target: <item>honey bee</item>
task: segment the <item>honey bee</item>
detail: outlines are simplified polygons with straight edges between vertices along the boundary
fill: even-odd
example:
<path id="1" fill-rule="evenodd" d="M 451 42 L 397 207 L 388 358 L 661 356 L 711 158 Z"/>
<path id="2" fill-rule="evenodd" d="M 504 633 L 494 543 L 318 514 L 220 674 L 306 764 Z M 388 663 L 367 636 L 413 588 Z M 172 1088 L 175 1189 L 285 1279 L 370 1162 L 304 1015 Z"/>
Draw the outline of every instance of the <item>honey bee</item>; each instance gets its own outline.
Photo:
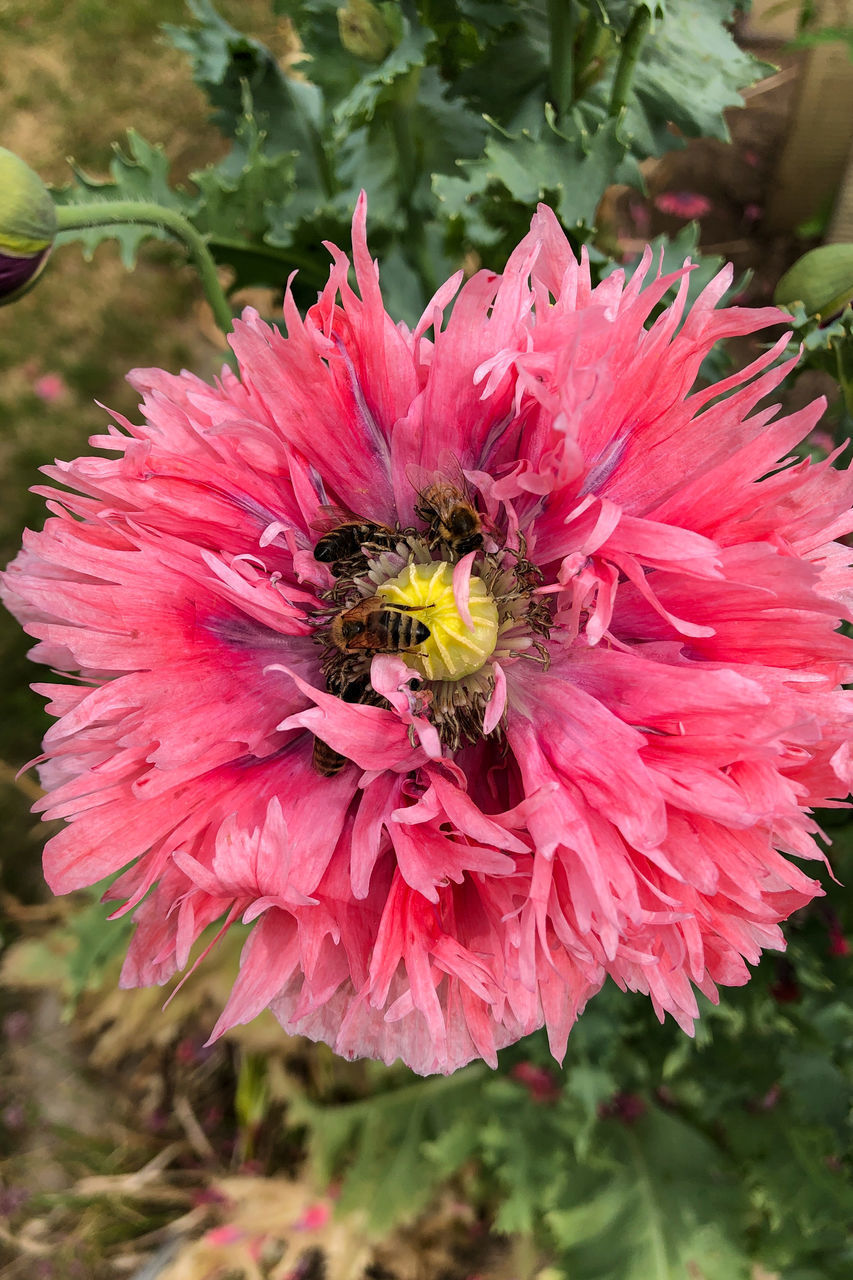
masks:
<path id="1" fill-rule="evenodd" d="M 331 642 L 341 651 L 347 653 L 398 653 L 414 649 L 430 637 L 430 629 L 403 606 L 391 605 L 380 596 L 373 596 L 342 612 L 333 619 L 330 630 Z"/>
<path id="2" fill-rule="evenodd" d="M 417 517 L 429 525 L 431 547 L 443 542 L 451 552 L 460 557 L 483 546 L 481 518 L 465 493 L 453 483 L 437 479 L 419 492 L 415 510 Z"/>
<path id="3" fill-rule="evenodd" d="M 364 561 L 363 545 L 369 544 L 380 549 L 389 549 L 395 547 L 399 536 L 394 530 L 371 521 L 358 519 L 339 510 L 338 515 L 340 522 L 320 537 L 314 548 L 314 559 L 329 566 L 332 576 L 339 577 L 361 567 L 358 561 Z"/>
<path id="4" fill-rule="evenodd" d="M 372 688 L 368 675 L 365 674 L 343 685 L 338 681 L 327 681 L 327 687 L 345 702 L 366 705 L 377 705 L 381 700 Z M 348 758 L 315 736 L 313 742 L 312 763 L 315 770 L 320 776 L 329 777 L 337 775 L 349 762 Z"/>

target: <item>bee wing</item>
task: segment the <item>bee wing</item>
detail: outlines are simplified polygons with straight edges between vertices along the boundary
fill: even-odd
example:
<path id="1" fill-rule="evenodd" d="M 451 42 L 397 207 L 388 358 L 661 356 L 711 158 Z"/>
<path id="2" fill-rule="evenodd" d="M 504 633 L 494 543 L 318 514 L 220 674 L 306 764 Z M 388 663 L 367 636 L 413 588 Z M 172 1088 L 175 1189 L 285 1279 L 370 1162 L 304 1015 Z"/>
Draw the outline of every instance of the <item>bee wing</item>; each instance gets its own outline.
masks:
<path id="1" fill-rule="evenodd" d="M 472 496 L 471 488 L 467 481 L 458 457 L 448 450 L 443 450 L 439 457 L 438 467 L 432 469 L 428 469 L 413 463 L 408 464 L 405 470 L 406 476 L 416 493 L 420 495 L 433 486 L 438 485 L 456 490 L 465 500 L 470 501 Z"/>
<path id="2" fill-rule="evenodd" d="M 332 504 L 324 504 L 319 507 L 315 518 L 310 525 L 313 530 L 321 534 L 328 533 L 344 524 L 359 522 L 359 518 L 353 513 L 339 506 Z"/>
<path id="3" fill-rule="evenodd" d="M 443 450 L 439 458 L 438 474 L 440 478 L 460 491 L 466 499 L 470 500 L 471 491 L 466 479 L 458 456 L 447 450 Z"/>
<path id="4" fill-rule="evenodd" d="M 416 494 L 420 495 L 434 484 L 438 478 L 435 471 L 429 470 L 414 463 L 408 463 L 405 469 L 406 477 Z"/>

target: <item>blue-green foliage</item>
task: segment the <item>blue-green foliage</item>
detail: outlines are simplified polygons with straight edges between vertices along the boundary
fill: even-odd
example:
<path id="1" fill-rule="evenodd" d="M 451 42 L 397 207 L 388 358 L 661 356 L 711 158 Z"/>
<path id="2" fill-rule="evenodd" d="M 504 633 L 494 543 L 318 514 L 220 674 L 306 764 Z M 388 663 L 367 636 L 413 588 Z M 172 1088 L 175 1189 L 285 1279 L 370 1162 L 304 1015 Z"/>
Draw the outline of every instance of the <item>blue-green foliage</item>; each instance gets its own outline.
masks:
<path id="1" fill-rule="evenodd" d="M 328 272 L 320 241 L 345 242 L 356 197 L 365 188 L 369 199 L 371 247 L 383 264 L 383 282 L 390 312 L 412 321 L 432 291 L 469 254 L 499 269 L 528 225 L 532 205 L 541 198 L 554 207 L 576 246 L 593 238 L 597 205 L 606 186 L 619 180 L 641 185 L 637 161 L 679 144 L 670 121 L 685 135 L 726 136 L 723 109 L 738 102 L 737 90 L 755 78 L 762 65 L 738 49 L 728 32 L 729 0 L 669 0 L 666 7 L 597 0 L 565 6 L 573 21 L 561 50 L 554 50 L 547 0 L 420 0 L 399 4 L 330 0 L 278 0 L 277 9 L 291 18 L 302 45 L 302 58 L 284 70 L 265 46 L 224 22 L 209 0 L 189 0 L 196 26 L 167 28 L 168 37 L 189 57 L 194 78 L 210 99 L 214 122 L 232 142 L 225 159 L 192 176 L 192 191 L 170 189 L 163 154 L 132 134 L 129 155 L 117 154 L 109 184 L 100 184 L 82 174 L 59 197 L 63 203 L 103 198 L 157 199 L 183 211 L 208 238 L 214 257 L 234 270 L 234 285 L 282 285 L 297 266 L 300 301 L 310 300 Z M 104 236 L 118 236 L 128 263 L 148 229 L 125 226 L 68 233 L 92 247 Z M 632 20 L 637 11 L 650 13 L 651 28 L 631 49 Z M 618 110 L 612 102 L 614 83 L 630 62 L 629 91 Z"/>

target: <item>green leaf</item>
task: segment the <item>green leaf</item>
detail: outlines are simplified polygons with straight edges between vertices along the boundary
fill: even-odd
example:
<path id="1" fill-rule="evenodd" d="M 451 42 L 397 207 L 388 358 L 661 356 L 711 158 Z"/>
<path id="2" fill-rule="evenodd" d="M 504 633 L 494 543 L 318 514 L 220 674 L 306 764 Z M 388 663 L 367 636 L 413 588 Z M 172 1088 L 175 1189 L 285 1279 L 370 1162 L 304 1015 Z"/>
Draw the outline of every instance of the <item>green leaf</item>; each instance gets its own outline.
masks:
<path id="1" fill-rule="evenodd" d="M 114 921 L 108 918 L 115 910 L 115 903 L 97 900 L 83 910 L 71 916 L 69 922 L 69 930 L 76 944 L 69 961 L 70 996 L 74 1001 L 91 985 L 97 985 L 102 974 L 126 949 L 134 926 L 128 915 Z"/>
<path id="2" fill-rule="evenodd" d="M 801 1048 L 787 1052 L 783 1059 L 780 1084 L 792 1095 L 796 1109 L 805 1121 L 833 1129 L 842 1141 L 844 1137 L 853 1100 L 850 1082 L 843 1073 L 827 1056 L 825 1048 L 806 1049 Z"/>
<path id="3" fill-rule="evenodd" d="M 801 301 L 808 316 L 831 317 L 853 299 L 853 244 L 826 244 L 807 252 L 779 280 L 773 298 L 778 305 L 788 306 Z"/>
<path id="4" fill-rule="evenodd" d="M 469 111 L 461 100 L 451 98 L 436 69 L 429 66 L 419 75 L 417 100 L 406 114 L 408 131 L 401 140 L 404 148 L 412 151 L 412 174 L 417 173 L 420 198 L 427 200 L 432 174 L 453 173 L 458 164 L 479 155 L 488 133 L 487 123 Z M 394 114 L 402 111 L 398 103 L 389 102 L 385 105 L 386 119 L 390 124 Z"/>
<path id="5" fill-rule="evenodd" d="M 363 75 L 347 96 L 334 108 L 333 117 L 337 123 L 351 121 L 357 123 L 371 119 L 378 100 L 398 79 L 425 65 L 427 47 L 434 34 L 426 27 L 405 23 L 405 32 L 401 41 L 378 66 Z"/>
<path id="6" fill-rule="evenodd" d="M 65 206 L 84 204 L 96 201 L 129 200 L 158 203 L 187 214 L 194 201 L 186 194 L 169 186 L 169 162 L 162 147 L 151 145 L 133 130 L 128 130 L 128 154 L 114 143 L 114 156 L 110 164 L 110 178 L 103 180 L 92 177 L 72 163 L 74 182 L 65 187 L 52 190 L 56 205 Z M 99 244 L 105 240 L 118 240 L 123 263 L 129 269 L 134 267 L 140 243 L 149 238 L 172 240 L 168 232 L 157 226 L 125 224 L 62 231 L 57 238 L 58 244 L 76 241 L 83 243 L 85 257 L 90 258 Z"/>
<path id="7" fill-rule="evenodd" d="M 470 1135 L 479 1131 L 475 1119 L 479 1110 L 483 1068 L 471 1067 L 447 1078 L 434 1077 L 348 1105 L 319 1107 L 302 1100 L 294 1103 L 291 1119 L 308 1124 L 311 1158 L 321 1180 L 327 1180 L 347 1162 L 339 1206 L 343 1213 L 351 1209 L 366 1209 L 370 1230 L 382 1235 L 398 1222 L 412 1218 L 426 1206 L 437 1188 L 471 1153 Z"/>
<path id="8" fill-rule="evenodd" d="M 754 1227 L 762 1229 L 761 1254 L 772 1265 L 786 1268 L 794 1262 L 805 1262 L 811 1252 L 828 1259 L 844 1248 L 851 1209 L 850 1184 L 830 1135 L 822 1125 L 799 1123 L 790 1106 L 783 1104 L 741 1117 L 740 1123 L 731 1125 L 727 1137 L 732 1155 L 743 1172 L 744 1186 L 752 1207 Z"/>
<path id="9" fill-rule="evenodd" d="M 572 1280 L 681 1280 L 694 1273 L 708 1280 L 736 1280 L 749 1274 L 748 1258 L 740 1240 L 739 1190 L 718 1149 L 693 1127 L 657 1109 L 652 1109 L 631 1126 L 613 1120 L 599 1130 L 600 1156 L 611 1166 L 604 1174 L 585 1169 L 570 1183 L 571 1206 L 550 1210 L 545 1217 L 561 1248 L 561 1258 Z"/>
<path id="10" fill-rule="evenodd" d="M 649 136 L 666 150 L 672 149 L 672 134 L 662 137 L 661 128 L 670 121 L 689 137 L 700 136 L 730 139 L 723 112 L 728 107 L 744 105 L 739 90 L 773 69 L 738 47 L 727 27 L 733 16 L 733 0 L 668 0 L 664 20 L 657 25 L 654 35 L 645 42 L 634 80 L 637 109 L 629 110 L 625 130 L 632 133 L 638 121 L 645 119 Z M 647 154 L 660 154 L 660 150 L 649 148 Z"/>
<path id="11" fill-rule="evenodd" d="M 565 1074 L 565 1092 L 580 1104 L 582 1117 L 574 1136 L 574 1150 L 579 1160 L 585 1159 L 590 1153 L 593 1136 L 599 1121 L 600 1108 L 617 1092 L 618 1084 L 612 1072 L 587 1060 L 570 1063 Z"/>
<path id="12" fill-rule="evenodd" d="M 327 106 L 332 106 L 349 93 L 358 82 L 365 69 L 365 64 L 342 47 L 337 12 L 342 0 L 276 0 L 275 11 L 285 14 L 291 19 L 299 37 L 304 53 L 296 65 L 301 73 L 321 90 Z"/>
<path id="13" fill-rule="evenodd" d="M 265 136 L 258 126 L 248 91 L 244 89 L 244 114 L 237 123 L 234 147 L 220 163 L 190 175 L 198 190 L 192 194 L 169 185 L 169 162 L 162 148 L 150 144 L 133 130 L 129 131 L 127 153 L 116 143 L 108 180 L 94 178 L 73 165 L 75 182 L 52 193 L 58 206 L 125 200 L 159 204 L 181 212 L 205 235 L 216 262 L 234 268 L 233 289 L 256 284 L 283 287 L 290 272 L 297 266 L 305 270 L 315 287 L 322 285 L 327 271 L 314 259 L 298 258 L 269 242 L 270 227 L 287 201 L 293 182 L 292 156 L 285 154 L 270 155 L 264 150 Z M 111 239 L 119 242 L 122 261 L 129 270 L 135 266 L 140 244 L 150 238 L 175 242 L 169 233 L 157 225 L 124 223 L 95 227 L 82 227 L 60 233 L 57 243 L 81 242 L 88 258 L 102 241 Z"/>
<path id="14" fill-rule="evenodd" d="M 265 148 L 266 134 L 259 128 L 247 86 L 243 114 L 236 126 L 235 142 L 227 156 L 218 164 L 190 174 L 202 198 L 194 221 L 199 230 L 206 233 L 245 240 L 250 243 L 262 240 L 269 226 L 269 207 L 284 204 L 292 191 L 294 183 L 293 153 L 268 153 Z"/>
<path id="15" fill-rule="evenodd" d="M 841 314 L 828 324 L 822 326 L 819 316 L 809 316 L 802 303 L 796 302 L 789 305 L 792 316 L 791 322 L 794 329 L 794 339 L 788 349 L 791 354 L 796 354 L 801 343 L 806 350 L 799 367 L 800 374 L 807 368 L 818 369 L 828 373 L 839 382 L 847 415 L 853 418 L 853 307 L 847 306 Z M 849 426 L 841 438 L 849 432 Z"/>
<path id="16" fill-rule="evenodd" d="M 549 63 L 549 32 L 547 10 L 545 3 L 530 3 L 515 7 L 502 29 L 494 33 L 480 55 L 454 77 L 454 92 L 462 96 L 477 111 L 490 117 L 506 127 L 512 127 L 527 104 L 532 103 L 540 114 L 545 102 Z"/>
<path id="17" fill-rule="evenodd" d="M 201 25 L 197 29 L 168 25 L 163 27 L 174 46 L 189 55 L 195 82 L 204 90 L 215 109 L 214 121 L 227 136 L 236 137 L 244 115 L 244 85 L 248 85 L 258 128 L 266 135 L 265 149 L 269 155 L 287 154 L 293 157 L 295 184 L 331 192 L 331 177 L 321 135 L 324 107 L 322 92 L 316 85 L 285 75 L 271 52 L 260 42 L 237 31 L 218 14 L 209 0 L 188 0 L 189 8 Z"/>
<path id="18" fill-rule="evenodd" d="M 515 134 L 502 129 L 492 120 L 493 130 L 486 143 L 484 159 L 460 164 L 464 180 L 457 177 L 433 180 L 434 189 L 449 211 L 468 217 L 470 205 L 487 193 L 492 184 L 500 184 L 512 199 L 530 208 L 542 199 L 552 205 L 566 228 L 592 227 L 601 194 L 624 159 L 626 148 L 618 133 L 618 123 L 613 120 L 604 121 L 591 135 L 577 118 L 558 127 L 552 110 L 546 105 L 541 124 L 535 131 L 527 129 Z"/>
<path id="19" fill-rule="evenodd" d="M 294 153 L 268 153 L 265 147 L 267 134 L 259 127 L 248 87 L 244 85 L 242 118 L 237 122 L 234 145 L 219 164 L 192 173 L 191 178 L 198 188 L 199 197 L 193 217 L 195 226 L 205 234 L 216 261 L 234 270 L 233 290 L 255 285 L 283 288 L 296 263 L 290 255 L 270 243 L 270 230 L 291 200 L 294 187 Z M 323 277 L 319 271 L 313 274 L 315 284 L 321 284 Z"/>
<path id="20" fill-rule="evenodd" d="M 500 1189 L 501 1197 L 495 1224 L 497 1230 L 531 1235 L 539 1225 L 545 1209 L 561 1204 L 568 1193 L 569 1171 L 575 1172 L 571 1136 L 576 1117 L 575 1105 L 544 1106 L 534 1102 L 525 1089 L 506 1078 L 495 1078 L 488 1084 L 486 1118 L 479 1133 L 482 1158 Z"/>

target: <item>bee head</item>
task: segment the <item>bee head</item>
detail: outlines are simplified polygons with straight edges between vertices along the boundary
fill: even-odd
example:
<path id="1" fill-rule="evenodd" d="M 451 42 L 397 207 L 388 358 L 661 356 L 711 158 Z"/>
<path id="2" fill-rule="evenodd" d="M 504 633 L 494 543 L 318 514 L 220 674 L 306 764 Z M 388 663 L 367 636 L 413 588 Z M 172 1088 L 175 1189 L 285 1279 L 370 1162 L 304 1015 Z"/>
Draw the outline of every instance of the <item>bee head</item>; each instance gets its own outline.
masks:
<path id="1" fill-rule="evenodd" d="M 470 552 L 481 548 L 483 544 L 483 536 L 478 532 L 472 532 L 469 536 L 456 540 L 455 546 L 460 556 L 464 556 Z"/>
<path id="2" fill-rule="evenodd" d="M 479 521 L 475 511 L 460 504 L 454 508 L 447 523 L 453 537 L 457 539 L 479 532 Z"/>

